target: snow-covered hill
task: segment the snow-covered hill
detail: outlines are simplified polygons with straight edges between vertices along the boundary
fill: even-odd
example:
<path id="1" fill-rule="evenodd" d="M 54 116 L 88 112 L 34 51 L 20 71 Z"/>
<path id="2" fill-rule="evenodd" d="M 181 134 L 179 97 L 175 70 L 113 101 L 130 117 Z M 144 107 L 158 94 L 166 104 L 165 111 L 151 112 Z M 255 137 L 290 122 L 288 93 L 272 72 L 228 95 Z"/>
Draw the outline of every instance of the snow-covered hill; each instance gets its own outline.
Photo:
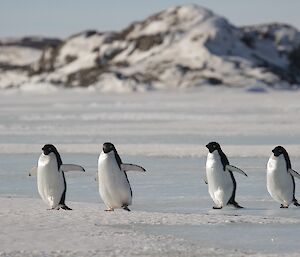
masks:
<path id="1" fill-rule="evenodd" d="M 18 87 L 30 80 L 30 75 L 33 68 L 38 62 L 42 55 L 43 51 L 49 47 L 56 47 L 62 43 L 62 41 L 58 39 L 45 38 L 35 37 L 27 37 L 19 39 L 14 38 L 6 39 L 0 39 L 0 89 L 5 88 Z"/>
<path id="2" fill-rule="evenodd" d="M 30 85 L 42 86 L 51 84 L 59 86 L 72 87 L 95 87 L 103 91 L 139 91 L 155 89 L 185 88 L 199 86 L 204 84 L 223 85 L 234 87 L 265 85 L 273 87 L 297 87 L 300 83 L 300 33 L 293 27 L 281 24 L 271 24 L 247 27 L 236 27 L 223 18 L 204 8 L 194 5 L 173 7 L 152 16 L 140 22 L 135 22 L 120 32 L 108 32 L 86 31 L 72 36 L 61 42 L 55 40 L 47 47 L 9 46 L 3 43 L 0 47 L 0 88 L 16 87 Z"/>

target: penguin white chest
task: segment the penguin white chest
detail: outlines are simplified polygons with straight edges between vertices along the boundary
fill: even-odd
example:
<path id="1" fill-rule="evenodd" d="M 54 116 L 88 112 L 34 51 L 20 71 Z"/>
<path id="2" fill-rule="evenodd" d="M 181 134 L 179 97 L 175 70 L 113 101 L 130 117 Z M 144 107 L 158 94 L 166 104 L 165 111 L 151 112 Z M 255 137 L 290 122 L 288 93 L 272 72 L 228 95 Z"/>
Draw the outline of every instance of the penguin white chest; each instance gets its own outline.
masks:
<path id="1" fill-rule="evenodd" d="M 210 195 L 214 202 L 218 207 L 222 207 L 226 205 L 231 197 L 234 189 L 232 180 L 229 172 L 223 170 L 223 167 L 220 156 L 216 151 L 212 153 L 208 153 L 206 165 L 206 173 L 208 185 L 208 190 Z"/>
<path id="2" fill-rule="evenodd" d="M 61 171 L 58 171 L 57 161 L 55 156 L 52 152 L 48 155 L 42 154 L 39 159 L 38 164 L 37 177 L 38 191 L 43 201 L 51 208 L 57 207 L 61 199 L 61 197 L 65 189 L 64 181 L 63 176 Z"/>
<path id="3" fill-rule="evenodd" d="M 98 170 L 99 192 L 101 197 L 106 206 L 111 209 L 119 208 L 130 205 L 132 201 L 131 188 L 124 171 L 121 170 L 116 160 L 114 153 L 112 152 L 105 154 L 102 152 L 99 157 L 98 164 Z"/>
<path id="4" fill-rule="evenodd" d="M 286 161 L 282 155 L 276 157 L 272 154 L 267 164 L 267 189 L 273 199 L 282 204 L 288 206 L 292 202 L 293 198 L 293 194 L 294 187 L 293 180 L 292 176 L 288 173 L 286 165 Z"/>

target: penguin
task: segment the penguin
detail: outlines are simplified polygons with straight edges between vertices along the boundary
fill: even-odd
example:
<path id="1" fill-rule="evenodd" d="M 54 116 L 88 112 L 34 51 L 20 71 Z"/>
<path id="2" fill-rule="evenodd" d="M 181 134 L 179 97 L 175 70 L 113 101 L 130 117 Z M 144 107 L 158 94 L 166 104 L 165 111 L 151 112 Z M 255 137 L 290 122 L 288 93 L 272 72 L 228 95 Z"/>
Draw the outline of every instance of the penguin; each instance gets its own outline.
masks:
<path id="1" fill-rule="evenodd" d="M 53 144 L 45 144 L 42 149 L 42 153 L 39 158 L 37 166 L 32 168 L 28 176 L 37 175 L 37 181 L 38 191 L 40 196 L 44 202 L 48 205 L 51 210 L 59 210 L 60 208 L 66 210 L 73 210 L 65 204 L 65 199 L 67 187 L 64 172 L 71 171 L 80 171 L 85 172 L 84 168 L 78 165 L 72 164 L 63 164 L 59 153 Z"/>
<path id="2" fill-rule="evenodd" d="M 227 205 L 232 205 L 236 208 L 244 208 L 235 201 L 236 187 L 236 182 L 232 172 L 237 172 L 247 176 L 245 172 L 238 168 L 229 164 L 229 162 L 226 156 L 217 142 L 211 142 L 205 146 L 210 150 L 207 156 L 206 167 L 206 174 L 205 183 L 208 184 L 208 190 L 211 197 L 215 204 L 214 209 L 221 209 Z"/>
<path id="3" fill-rule="evenodd" d="M 299 207 L 300 205 L 295 197 L 295 182 L 294 177 L 300 179 L 300 174 L 293 170 L 291 166 L 291 162 L 288 154 L 284 147 L 280 146 L 276 146 L 272 151 L 272 153 L 268 161 L 267 166 L 267 189 L 269 193 L 273 199 L 281 204 L 281 208 L 288 208 L 291 203 Z"/>
<path id="4" fill-rule="evenodd" d="M 131 170 L 132 171 L 136 171 L 143 172 L 147 171 L 142 167 L 134 164 L 124 164 L 121 159 L 114 145 L 109 142 L 103 143 L 103 147 L 98 160 L 98 174 L 97 174 L 99 186 L 99 192 L 102 199 L 106 207 L 106 211 L 113 211 L 118 208 L 130 211 L 129 207 L 132 202 L 132 191 L 126 172 Z"/>

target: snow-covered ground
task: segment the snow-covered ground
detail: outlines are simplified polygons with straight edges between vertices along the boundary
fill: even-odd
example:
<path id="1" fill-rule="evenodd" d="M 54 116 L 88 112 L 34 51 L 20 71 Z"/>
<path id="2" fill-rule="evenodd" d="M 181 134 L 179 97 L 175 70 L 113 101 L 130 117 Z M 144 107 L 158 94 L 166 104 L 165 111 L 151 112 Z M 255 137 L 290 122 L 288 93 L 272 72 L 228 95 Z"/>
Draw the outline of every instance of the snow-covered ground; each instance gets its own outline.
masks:
<path id="1" fill-rule="evenodd" d="M 298 256 L 300 251 L 299 243 L 300 209 L 293 207 L 283 210 L 269 197 L 265 183 L 265 166 L 272 149 L 279 144 L 285 146 L 290 154 L 293 168 L 300 171 L 300 134 L 299 103 L 300 91 L 267 91 L 263 93 L 253 93 L 243 90 L 204 87 L 194 91 L 171 91 L 119 94 L 103 94 L 96 91 L 82 90 L 51 90 L 47 93 L 22 91 L 1 91 L 0 96 L 0 243 L 0 256 L 194 256 Z M 133 172 L 129 174 L 134 196 L 131 214 L 122 210 L 111 213 L 104 212 L 104 206 L 98 194 L 97 184 L 94 180 L 101 144 L 107 141 L 114 142 L 123 160 L 143 165 L 148 171 L 144 174 Z M 35 179 L 27 176 L 29 170 L 36 162 L 44 143 L 54 143 L 61 154 L 63 161 L 81 164 L 86 168 L 86 173 L 66 173 L 68 187 L 67 202 L 74 210 L 69 212 L 59 211 L 49 211 L 38 196 Z M 212 202 L 208 195 L 207 188 L 202 179 L 207 151 L 204 146 L 211 140 L 220 142 L 231 163 L 245 170 L 249 177 L 235 176 L 238 182 L 237 201 L 246 208 L 242 210 L 227 208 L 220 210 L 211 210 Z M 296 196 L 300 197 L 299 184 L 297 180 Z"/>

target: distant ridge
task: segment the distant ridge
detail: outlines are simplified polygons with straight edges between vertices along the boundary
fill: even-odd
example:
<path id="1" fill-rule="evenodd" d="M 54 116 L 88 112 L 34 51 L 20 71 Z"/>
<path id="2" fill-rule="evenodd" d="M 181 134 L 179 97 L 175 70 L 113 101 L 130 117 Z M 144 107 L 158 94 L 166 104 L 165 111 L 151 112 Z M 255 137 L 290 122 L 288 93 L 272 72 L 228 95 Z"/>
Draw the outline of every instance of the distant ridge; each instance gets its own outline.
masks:
<path id="1" fill-rule="evenodd" d="M 291 26 L 277 23 L 253 26 L 236 27 L 223 18 L 204 8 L 194 5 L 186 5 L 169 8 L 142 21 L 133 23 L 119 32 L 111 32 L 85 31 L 69 37 L 65 40 L 53 39 L 29 38 L 12 41 L 0 40 L 0 88 L 21 87 L 30 84 L 39 87 L 48 84 L 65 87 L 94 87 L 102 91 L 140 91 L 164 89 L 189 88 L 204 85 L 219 85 L 231 87 L 260 86 L 267 86 L 277 88 L 298 88 L 300 84 L 300 32 Z"/>

